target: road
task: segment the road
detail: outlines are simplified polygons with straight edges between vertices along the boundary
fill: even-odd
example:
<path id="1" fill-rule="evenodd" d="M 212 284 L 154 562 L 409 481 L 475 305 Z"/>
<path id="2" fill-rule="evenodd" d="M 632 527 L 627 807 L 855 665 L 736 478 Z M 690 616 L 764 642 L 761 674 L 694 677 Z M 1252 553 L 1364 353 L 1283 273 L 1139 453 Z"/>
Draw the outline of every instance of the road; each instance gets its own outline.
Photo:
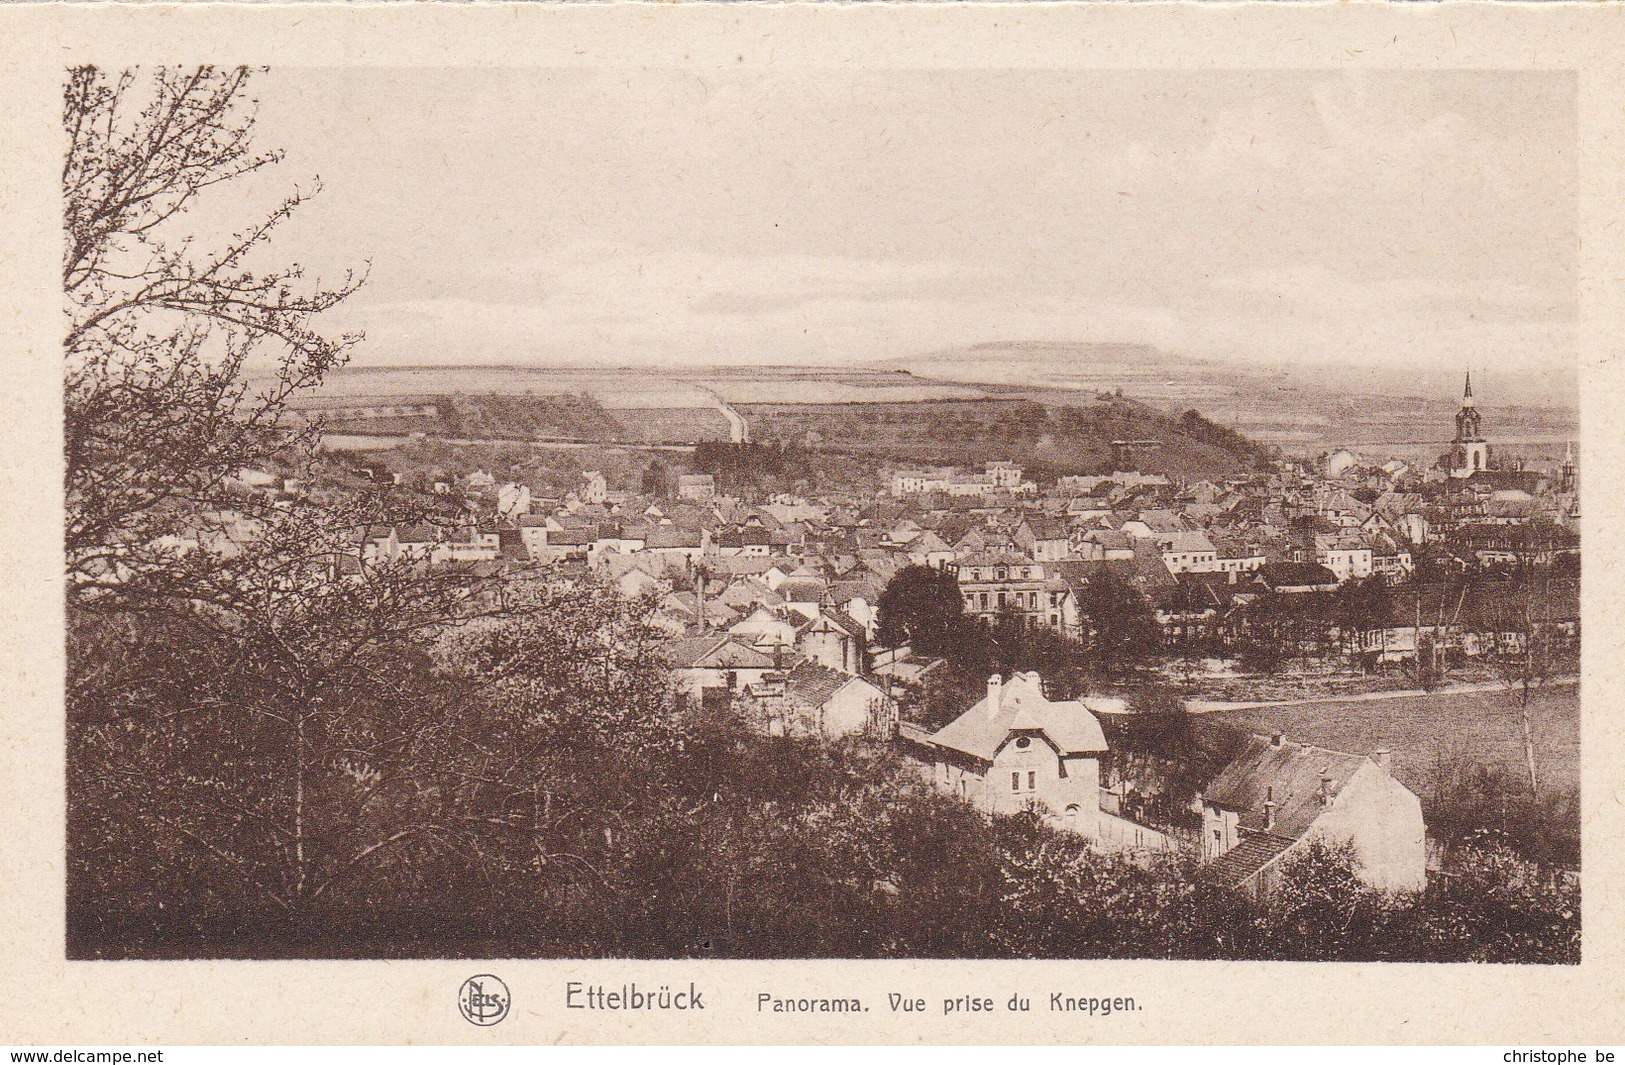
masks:
<path id="1" fill-rule="evenodd" d="M 594 448 L 606 450 L 681 453 L 691 453 L 696 449 L 694 444 L 642 443 L 611 441 L 603 442 L 557 438 L 502 438 L 490 437 L 472 438 L 431 435 L 426 438 L 457 446 L 482 445 L 500 445 L 523 446 L 563 449 L 583 449 Z M 334 450 L 374 450 L 391 449 L 402 446 L 413 438 L 411 434 L 366 434 L 324 433 L 322 439 L 325 446 Z"/>
<path id="2" fill-rule="evenodd" d="M 747 444 L 751 441 L 747 420 L 735 410 L 717 392 L 696 384 L 694 387 L 712 398 L 717 408 L 730 423 L 730 441 L 735 444 Z"/>
<path id="3" fill-rule="evenodd" d="M 1225 702 L 1202 700 L 1190 700 L 1185 704 L 1189 713 L 1209 713 L 1283 706 L 1291 706 L 1317 702 L 1336 703 L 1372 701 L 1450 694 L 1505 691 L 1507 686 L 1500 682 L 1477 682 L 1449 685 L 1427 692 L 1417 689 L 1372 692 L 1359 694 L 1249 702 Z M 1565 677 L 1548 680 L 1542 687 L 1578 685 L 1579 677 Z"/>

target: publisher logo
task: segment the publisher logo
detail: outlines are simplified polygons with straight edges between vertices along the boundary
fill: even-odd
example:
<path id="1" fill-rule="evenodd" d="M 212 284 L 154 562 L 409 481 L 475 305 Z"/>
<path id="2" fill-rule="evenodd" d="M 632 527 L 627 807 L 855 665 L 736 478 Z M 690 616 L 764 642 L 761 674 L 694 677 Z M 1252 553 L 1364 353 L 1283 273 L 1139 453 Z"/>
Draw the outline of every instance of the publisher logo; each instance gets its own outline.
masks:
<path id="1" fill-rule="evenodd" d="M 504 982 L 496 976 L 488 974 L 479 974 L 466 979 L 458 992 L 458 1005 L 462 1014 L 470 1023 L 480 1026 L 490 1026 L 499 1023 L 507 1016 L 510 1005 L 510 993 Z"/>

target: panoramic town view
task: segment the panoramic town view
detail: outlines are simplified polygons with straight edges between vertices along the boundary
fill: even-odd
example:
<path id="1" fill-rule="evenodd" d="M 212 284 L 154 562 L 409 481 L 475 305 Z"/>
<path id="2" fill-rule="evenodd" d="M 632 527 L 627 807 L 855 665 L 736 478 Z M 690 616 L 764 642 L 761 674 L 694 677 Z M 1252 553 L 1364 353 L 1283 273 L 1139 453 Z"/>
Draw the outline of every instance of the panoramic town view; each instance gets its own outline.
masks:
<path id="1" fill-rule="evenodd" d="M 483 175 L 543 180 L 494 156 L 511 131 L 461 128 L 455 157 L 435 139 L 441 73 L 399 72 L 362 85 L 273 69 L 71 70 L 64 102 L 69 957 L 1182 958 L 1574 964 L 1580 960 L 1580 439 L 1568 323 L 1574 256 L 1533 208 L 1495 234 L 1514 262 L 1453 241 L 1508 184 L 1465 179 L 1419 209 L 1399 183 L 1467 163 L 1497 102 L 1481 84 L 1225 83 L 1150 109 L 1098 196 L 1134 234 L 1080 221 L 1106 248 L 1050 247 L 1050 215 L 985 256 L 1043 307 L 930 262 L 913 273 L 792 219 L 789 192 L 759 193 L 745 150 L 704 194 L 663 193 L 643 217 L 608 185 L 599 201 L 570 185 L 569 114 L 546 117 L 550 191 L 493 210 Z M 1283 208 L 1360 231 L 1342 242 L 1235 221 L 1220 188 L 1175 224 L 1213 258 L 1168 290 L 1222 330 L 1127 313 L 1105 289 L 1078 298 L 1049 258 L 1115 274 L 1137 244 L 1171 256 L 1136 200 L 1195 165 L 1251 188 L 1266 164 Z M 856 233 L 884 225 L 891 256 L 934 227 L 916 187 L 879 209 L 844 185 L 886 107 L 801 93 L 796 105 L 842 126 L 857 148 L 807 163 L 806 193 Z M 1421 154 L 1385 160 L 1395 200 L 1352 212 L 1341 179 L 1293 168 L 1301 128 L 1357 158 L 1365 121 Z M 759 245 L 697 255 L 651 251 L 647 292 L 613 220 L 676 231 L 709 212 L 752 221 Z M 500 241 L 559 240 L 572 224 L 593 230 L 535 281 L 485 264 Z M 615 86 L 527 87 L 558 92 L 657 155 L 681 134 L 608 113 Z M 364 157 L 389 135 L 451 176 L 428 181 Z M 1513 78 L 1498 92 L 1564 116 L 1562 90 Z M 1271 295 L 1198 280 L 1232 259 Z M 1366 252 L 1395 278 L 1336 288 Z M 738 84 L 672 106 L 742 108 Z M 1018 196 L 1003 170 L 961 197 Z M 1572 212 L 1573 181 L 1529 175 Z M 787 292 L 821 283 L 832 293 L 787 312 Z M 1282 343 L 1329 356 L 1229 356 Z M 1266 268 L 1273 254 L 1345 258 Z M 1007 231 L 1026 215 L 1005 203 L 991 227 Z M 558 340 L 531 307 L 561 307 Z M 1252 141 L 1226 128 L 1239 113 L 1259 123 Z M 1330 310 L 1281 308 L 1324 290 Z M 1435 280 L 1405 285 L 1400 257 Z"/>

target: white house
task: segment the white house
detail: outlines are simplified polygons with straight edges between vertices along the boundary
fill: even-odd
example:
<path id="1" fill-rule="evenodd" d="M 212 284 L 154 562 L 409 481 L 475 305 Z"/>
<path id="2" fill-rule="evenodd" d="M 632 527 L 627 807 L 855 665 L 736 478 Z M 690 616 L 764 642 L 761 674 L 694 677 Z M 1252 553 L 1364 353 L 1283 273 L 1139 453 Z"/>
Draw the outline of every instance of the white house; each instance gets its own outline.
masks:
<path id="1" fill-rule="evenodd" d="M 680 692 L 696 697 L 707 690 L 722 689 L 732 692 L 739 692 L 760 682 L 775 666 L 773 658 L 724 635 L 714 634 L 673 640 L 667 649 Z"/>
<path id="2" fill-rule="evenodd" d="M 1277 887 L 1283 867 L 1315 839 L 1332 846 L 1347 844 L 1352 849 L 1360 878 L 1383 891 L 1419 890 L 1426 885 L 1426 836 L 1419 798 L 1391 775 L 1388 751 L 1378 750 L 1375 759 L 1286 741 L 1278 734 L 1254 737 L 1203 792 L 1203 854 L 1222 883 L 1263 899 Z"/>
<path id="3" fill-rule="evenodd" d="M 714 476 L 710 474 L 688 474 L 678 476 L 678 495 L 680 499 L 695 501 L 709 501 L 717 496 Z"/>
<path id="4" fill-rule="evenodd" d="M 1013 813 L 1036 806 L 1061 826 L 1098 839 L 1100 835 L 1099 759 L 1109 749 L 1098 719 L 1083 700 L 1050 701 L 1036 672 L 1014 673 L 1006 683 L 998 674 L 989 678 L 986 697 L 939 731 L 931 734 L 910 724 L 900 725 L 900 735 L 911 757 L 919 761 L 936 785 L 990 813 Z"/>
<path id="5" fill-rule="evenodd" d="M 601 504 L 605 502 L 607 497 L 607 482 L 600 470 L 589 470 L 582 473 L 580 486 L 577 493 L 581 502 L 588 504 Z"/>
<path id="6" fill-rule="evenodd" d="M 1177 532 L 1157 534 L 1155 538 L 1160 556 L 1171 574 L 1190 572 L 1215 572 L 1219 570 L 1217 548 L 1205 534 L 1199 531 L 1177 531 Z"/>
<path id="7" fill-rule="evenodd" d="M 531 491 L 528 486 L 512 482 L 507 482 L 498 487 L 496 512 L 499 519 L 505 518 L 510 519 L 530 514 L 532 502 Z"/>
<path id="8" fill-rule="evenodd" d="M 767 726 L 772 733 L 815 736 L 828 739 L 865 733 L 890 737 L 896 726 L 896 704 L 887 693 L 866 679 L 808 660 L 798 664 L 775 685 L 770 677 L 752 690 L 760 697 L 768 717 Z"/>

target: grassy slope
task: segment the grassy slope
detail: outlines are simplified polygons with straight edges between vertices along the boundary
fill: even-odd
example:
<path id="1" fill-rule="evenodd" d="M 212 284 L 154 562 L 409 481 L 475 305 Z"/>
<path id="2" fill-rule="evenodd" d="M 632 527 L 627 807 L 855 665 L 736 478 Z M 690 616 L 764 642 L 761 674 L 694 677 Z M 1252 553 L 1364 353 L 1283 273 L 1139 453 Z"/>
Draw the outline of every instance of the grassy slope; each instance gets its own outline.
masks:
<path id="1" fill-rule="evenodd" d="M 1395 776 L 1428 803 L 1441 765 L 1459 757 L 1504 768 L 1516 782 L 1524 777 L 1523 746 L 1515 696 L 1504 691 L 1488 692 L 1438 694 L 1408 698 L 1345 702 L 1322 702 L 1221 713 L 1214 716 L 1228 724 L 1260 734 L 1279 729 L 1290 739 L 1346 752 L 1368 754 L 1385 745 L 1392 751 Z M 1578 788 L 1580 773 L 1580 720 L 1579 687 L 1570 685 L 1536 693 L 1532 704 L 1537 767 L 1543 791 L 1562 792 Z"/>

